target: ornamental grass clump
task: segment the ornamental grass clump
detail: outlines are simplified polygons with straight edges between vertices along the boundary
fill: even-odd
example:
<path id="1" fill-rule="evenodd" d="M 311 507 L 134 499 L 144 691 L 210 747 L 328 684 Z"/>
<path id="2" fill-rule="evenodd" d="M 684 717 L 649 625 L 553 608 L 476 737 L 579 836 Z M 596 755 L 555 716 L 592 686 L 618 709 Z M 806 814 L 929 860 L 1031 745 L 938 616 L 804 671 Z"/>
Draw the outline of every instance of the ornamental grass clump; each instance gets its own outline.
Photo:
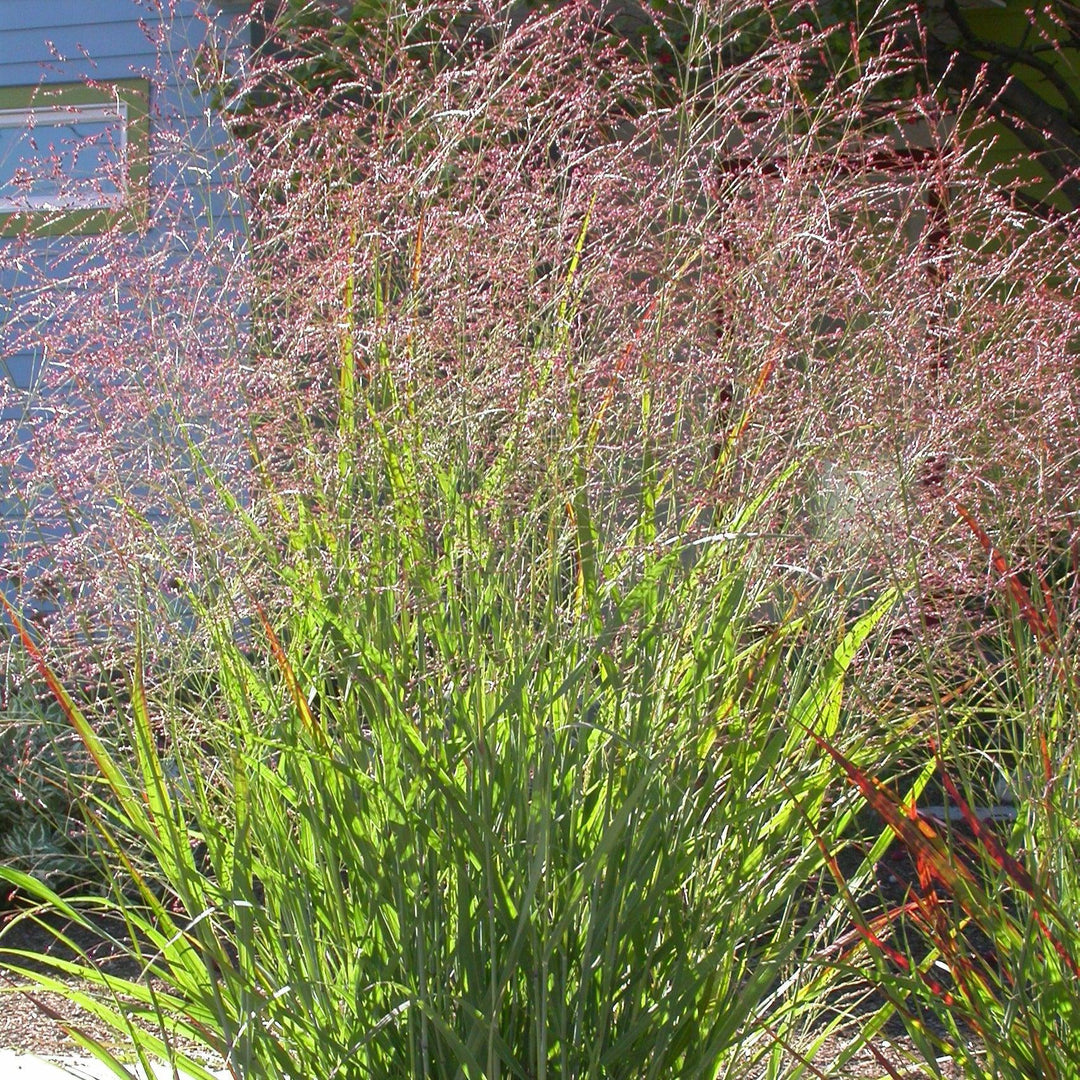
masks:
<path id="1" fill-rule="evenodd" d="M 767 597 L 753 581 L 761 542 L 749 538 L 781 484 L 730 510 L 713 535 L 693 542 L 657 530 L 658 480 L 642 491 L 627 533 L 650 542 L 613 544 L 597 532 L 588 493 L 552 472 L 521 507 L 471 498 L 468 460 L 427 457 L 407 413 L 376 380 L 356 393 L 382 437 L 366 468 L 328 474 L 324 504 L 292 503 L 290 550 L 279 552 L 274 531 L 247 520 L 289 601 L 275 629 L 261 607 L 245 652 L 223 610 L 204 614 L 217 668 L 195 715 L 178 702 L 152 704 L 136 664 L 126 702 L 128 755 L 108 748 L 24 632 L 25 644 L 100 771 L 101 789 L 83 807 L 114 889 L 109 897 L 59 895 L 18 870 L 0 870 L 30 900 L 87 927 L 105 912 L 122 918 L 140 979 L 120 979 L 87 962 L 42 958 L 54 973 L 81 976 L 94 989 L 66 993 L 133 1043 L 140 1058 L 164 1057 L 204 1077 L 192 1040 L 237 1076 L 712 1076 L 762 1068 L 818 1017 L 826 976 L 815 961 L 828 904 L 813 904 L 825 862 L 808 820 L 837 843 L 852 815 L 827 793 L 831 769 L 805 733 L 836 738 L 845 678 L 856 653 L 894 602 L 888 593 L 824 651 L 806 639 L 824 615 L 800 610 L 765 628 L 757 622 Z M 385 516 L 356 525 L 343 485 L 383 494 Z M 22 966 L 32 957 L 7 948 L 4 962 L 44 987 L 60 988 L 55 977 Z M 68 1031 L 123 1076 L 115 1055 L 71 1026 Z M 873 769 L 873 750 L 854 750 Z"/>
<path id="2" fill-rule="evenodd" d="M 981 664 L 973 665 L 960 685 L 937 684 L 936 738 L 929 742 L 945 804 L 932 817 L 854 764 L 826 740 L 814 737 L 885 825 L 908 860 L 903 900 L 852 904 L 857 943 L 844 955 L 841 967 L 858 966 L 864 956 L 873 962 L 872 981 L 903 1023 L 919 1053 L 928 1060 L 952 1060 L 971 1078 L 1067 1078 L 1077 1076 L 1080 993 L 1080 944 L 1076 857 L 1077 784 L 1075 775 L 1077 687 L 1073 631 L 1057 621 L 1069 598 L 1046 584 L 1037 600 L 972 516 L 967 521 L 1002 576 L 994 584 L 1008 613 L 993 651 L 983 642 Z"/>
<path id="3" fill-rule="evenodd" d="M 583 2 L 547 8 L 400 5 L 343 22 L 321 7 L 277 27 L 277 45 L 237 69 L 207 45 L 185 68 L 224 109 L 232 146 L 188 173 L 207 177 L 206 200 L 156 187 L 146 237 L 19 238 L 7 249 L 31 299 L 14 345 L 63 359 L 41 371 L 43 401 L 7 454 L 13 485 L 55 547 L 31 543 L 12 557 L 29 590 L 47 591 L 57 608 L 24 642 L 101 777 L 81 803 L 111 895 L 62 896 L 13 867 L 2 872 L 27 897 L 80 923 L 118 913 L 145 978 L 121 981 L 85 962 L 53 960 L 92 984 L 79 999 L 148 1055 L 170 1057 L 198 1075 L 191 1039 L 241 1077 L 803 1075 L 867 972 L 881 992 L 858 1042 L 872 1040 L 917 990 L 869 964 L 839 963 L 895 825 L 858 813 L 866 789 L 841 777 L 893 777 L 911 799 L 932 784 L 936 742 L 976 784 L 995 753 L 1014 772 L 1033 742 L 979 746 L 990 689 L 1002 684 L 987 647 L 1020 595 L 1010 584 L 988 601 L 986 568 L 1005 582 L 1038 581 L 1044 549 L 1069 550 L 1076 497 L 1075 222 L 1034 219 L 980 173 L 979 151 L 959 136 L 982 119 L 920 92 L 916 16 L 883 9 L 859 38 L 812 5 L 772 18 L 744 2 L 688 6 L 681 25 L 642 11 L 646 53 L 619 13 Z M 183 124 L 160 118 L 153 152 L 190 165 Z M 43 286 L 81 258 L 101 271 Z M 228 202 L 244 228 L 202 214 Z M 1028 605 L 1046 628 L 1050 613 L 1032 585 Z"/>

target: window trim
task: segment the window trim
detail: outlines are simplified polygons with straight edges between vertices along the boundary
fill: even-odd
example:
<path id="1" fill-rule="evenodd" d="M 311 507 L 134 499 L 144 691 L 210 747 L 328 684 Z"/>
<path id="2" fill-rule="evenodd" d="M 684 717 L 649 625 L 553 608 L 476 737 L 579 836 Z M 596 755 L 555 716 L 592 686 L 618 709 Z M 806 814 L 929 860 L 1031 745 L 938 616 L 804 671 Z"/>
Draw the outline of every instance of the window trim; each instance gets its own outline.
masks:
<path id="1" fill-rule="evenodd" d="M 116 206 L 87 208 L 35 207 L 0 210 L 0 236 L 7 237 L 25 234 L 36 236 L 89 235 L 117 228 L 123 231 L 136 231 L 146 226 L 149 207 L 149 81 L 144 79 L 121 79 L 99 84 L 75 83 L 43 83 L 30 86 L 0 87 L 0 112 L 37 110 L 48 111 L 85 106 L 117 110 L 126 116 L 124 150 L 126 162 L 126 188 Z"/>

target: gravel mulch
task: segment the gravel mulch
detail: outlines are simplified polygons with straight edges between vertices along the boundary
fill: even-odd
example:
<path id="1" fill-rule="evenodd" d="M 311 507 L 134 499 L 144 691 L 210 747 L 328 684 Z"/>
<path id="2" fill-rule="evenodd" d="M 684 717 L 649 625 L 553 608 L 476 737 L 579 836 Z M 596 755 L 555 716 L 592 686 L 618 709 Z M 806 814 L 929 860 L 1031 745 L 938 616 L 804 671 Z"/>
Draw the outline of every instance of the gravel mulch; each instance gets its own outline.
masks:
<path id="1" fill-rule="evenodd" d="M 121 1041 L 110 1028 L 59 994 L 42 991 L 0 967 L 0 1049 L 33 1054 L 54 1061 L 68 1059 L 80 1049 L 63 1029 L 63 1023 L 76 1024 L 81 1031 L 115 1048 Z M 818 1051 L 808 1075 L 843 1076 L 857 1080 L 886 1077 L 889 1073 L 870 1050 L 862 1050 L 840 1074 L 828 1070 L 853 1038 L 853 1030 L 846 1034 L 831 1036 Z M 912 1044 L 900 1032 L 889 1032 L 887 1040 L 878 1039 L 877 1046 L 896 1076 L 909 1080 L 933 1076 L 928 1066 L 912 1064 L 916 1058 Z M 46 928 L 24 920 L 3 935 L 0 947 L 19 949 L 40 954 L 71 955 L 58 952 L 56 940 Z M 119 977 L 138 977 L 137 967 L 127 958 L 108 956 L 100 940 L 80 929 L 67 932 L 80 947 L 107 971 Z M 959 1070 L 944 1068 L 942 1074 L 948 1080 L 964 1080 Z M 64 977 L 63 981 L 74 988 L 81 987 L 78 979 Z M 796 1059 L 791 1055 L 788 1059 L 793 1065 Z M 752 1080 L 752 1069 L 746 1079 Z"/>
<path id="2" fill-rule="evenodd" d="M 72 1002 L 62 994 L 38 989 L 36 985 L 0 966 L 0 1048 L 20 1053 L 31 1053 L 50 1060 L 60 1060 L 82 1052 L 75 1041 L 64 1031 L 64 1024 L 74 1026 L 95 1040 L 116 1048 L 124 1041 L 110 1027 Z M 60 956 L 65 959 L 79 959 L 71 951 L 60 947 L 52 933 L 45 927 L 26 920 L 22 920 L 4 933 L 0 941 L 0 948 L 18 949 L 37 954 Z M 65 927 L 66 935 L 103 970 L 119 978 L 138 978 L 138 966 L 126 957 L 110 955 L 108 944 L 98 936 L 84 930 Z M 40 969 L 75 990 L 92 990 L 89 984 L 49 969 L 42 964 Z M 114 936 L 121 937 L 114 927 Z"/>
<path id="3" fill-rule="evenodd" d="M 108 1027 L 60 994 L 35 989 L 32 984 L 0 967 L 0 1048 L 56 1059 L 77 1052 L 78 1046 L 62 1029 L 61 1020 L 74 1024 L 91 1036 L 106 1042 L 115 1040 Z M 0 938 L 0 947 L 23 950 L 41 955 L 61 955 L 66 959 L 73 958 L 69 951 L 60 951 L 52 934 L 48 929 L 23 919 Z M 74 930 L 69 934 L 77 944 L 119 976 L 131 974 L 131 965 L 104 957 L 100 940 L 82 931 Z M 48 972 L 74 988 L 79 981 Z"/>

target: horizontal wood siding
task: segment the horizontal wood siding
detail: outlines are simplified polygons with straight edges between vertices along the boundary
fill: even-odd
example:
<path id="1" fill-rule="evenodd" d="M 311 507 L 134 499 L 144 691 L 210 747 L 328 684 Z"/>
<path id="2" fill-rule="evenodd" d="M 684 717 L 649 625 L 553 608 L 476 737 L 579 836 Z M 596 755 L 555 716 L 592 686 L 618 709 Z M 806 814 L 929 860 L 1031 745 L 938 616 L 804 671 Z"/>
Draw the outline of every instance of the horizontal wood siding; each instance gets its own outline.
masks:
<path id="1" fill-rule="evenodd" d="M 192 231 L 214 222 L 215 228 L 242 229 L 241 217 L 231 196 L 219 190 L 213 168 L 206 170 L 214 149 L 228 141 L 220 124 L 207 131 L 204 119 L 207 102 L 194 99 L 191 87 L 171 73 L 160 71 L 155 39 L 160 29 L 159 18 L 147 0 L 0 0 L 0 88 L 151 77 L 151 205 L 168 190 L 187 196 Z M 27 350 L 23 335 L 28 317 L 19 300 L 20 290 L 30 286 L 12 266 L 0 273 L 0 385 L 22 393 L 7 394 L 0 410 L 0 446 L 17 457 L 28 436 L 27 422 L 48 404 L 37 392 L 43 359 Z M 40 526 L 12 494 L 11 487 L 0 470 L 0 568 Z M 191 117 L 193 130 L 210 157 L 195 153 L 189 166 L 185 161 L 154 159 L 153 131 L 169 117 Z M 61 289 L 66 275 L 84 274 L 94 269 L 96 260 L 77 254 L 75 266 L 66 265 L 67 236 L 42 237 L 26 248 L 26 258 L 42 260 Z M 201 40 L 206 25 L 194 16 L 198 0 L 178 0 L 172 36 L 162 55 L 179 57 L 188 46 Z M 150 229 L 138 241 L 147 253 L 158 252 L 167 240 L 150 219 Z M 227 12 L 218 17 L 223 25 L 238 12 L 236 5 L 226 5 Z M 173 236 L 179 260 L 185 256 L 181 239 Z M 0 591 L 11 593 L 0 574 Z"/>
<path id="2" fill-rule="evenodd" d="M 131 0 L 4 0 L 0 7 L 0 30 L 21 29 L 38 29 L 47 31 L 55 27 L 95 24 L 100 25 L 128 21 L 152 15 L 149 5 L 136 3 Z"/>
<path id="3" fill-rule="evenodd" d="M 155 49 L 147 34 L 157 20 L 147 7 L 130 0 L 4 0 L 0 5 L 0 85 L 19 85 L 87 78 L 121 78 L 155 65 Z"/>
<path id="4" fill-rule="evenodd" d="M 29 390 L 37 373 L 38 365 L 33 354 L 28 352 L 18 352 L 4 357 L 0 363 L 0 369 L 10 385 L 19 390 L 24 391 Z"/>
<path id="5" fill-rule="evenodd" d="M 36 84 L 41 81 L 121 78 L 153 72 L 157 60 L 154 39 L 159 27 L 159 17 L 148 5 L 137 0 L 0 0 L 0 86 Z M 183 0 L 177 6 L 177 26 L 190 17 L 195 7 L 194 0 Z M 175 36 L 169 47 L 174 56 L 187 43 Z M 201 36 L 202 26 L 193 20 L 190 31 L 195 40 Z M 225 14 L 217 13 L 223 21 L 237 10 L 226 5 Z"/>

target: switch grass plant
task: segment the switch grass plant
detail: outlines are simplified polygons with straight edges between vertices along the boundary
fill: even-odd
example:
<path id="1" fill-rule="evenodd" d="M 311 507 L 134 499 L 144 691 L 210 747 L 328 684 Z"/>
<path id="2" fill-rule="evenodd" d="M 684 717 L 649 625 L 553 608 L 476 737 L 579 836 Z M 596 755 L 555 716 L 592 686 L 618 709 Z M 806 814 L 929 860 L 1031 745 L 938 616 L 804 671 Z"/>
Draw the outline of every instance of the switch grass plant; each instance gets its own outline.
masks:
<path id="1" fill-rule="evenodd" d="M 875 981 L 927 1061 L 950 1059 L 971 1078 L 1075 1077 L 1080 1053 L 1077 1037 L 1080 1002 L 1080 915 L 1076 855 L 1077 787 L 1075 774 L 1077 690 L 1073 631 L 1057 621 L 1056 608 L 1068 599 L 1046 588 L 1038 603 L 1008 567 L 1002 552 L 992 551 L 1005 576 L 998 585 L 1012 606 L 1012 617 L 1003 622 L 997 662 L 983 662 L 959 693 L 940 695 L 938 732 L 950 732 L 951 750 L 936 753 L 941 789 L 952 813 L 947 824 L 916 813 L 913 802 L 902 799 L 823 740 L 818 740 L 909 856 L 911 879 L 902 904 L 887 904 L 869 919 L 865 903 L 851 909 L 861 938 L 860 950 L 875 963 Z M 1016 816 L 997 823 L 979 810 L 1004 797 Z M 975 714 L 990 720 L 993 738 L 973 738 Z M 970 523 L 983 545 L 991 548 L 989 537 L 973 519 Z"/>
<path id="2" fill-rule="evenodd" d="M 30 898 L 82 924 L 106 910 L 124 919 L 144 979 L 119 980 L 88 964 L 46 960 L 57 972 L 80 975 L 96 988 L 75 998 L 134 1042 L 140 1056 L 164 1056 L 206 1076 L 175 1039 L 195 1040 L 240 1077 L 387 1076 L 740 1076 L 767 1063 L 822 1005 L 822 975 L 814 961 L 829 904 L 814 904 L 824 859 L 813 830 L 837 840 L 851 813 L 825 799 L 831 768 L 806 731 L 836 738 L 844 681 L 861 644 L 894 602 L 888 594 L 822 651 L 806 640 L 823 614 L 797 609 L 767 628 L 757 624 L 768 597 L 755 582 L 761 543 L 752 533 L 781 484 L 716 520 L 714 533 L 691 544 L 656 529 L 659 480 L 644 484 L 627 536 L 615 544 L 596 532 L 587 492 L 571 485 L 540 484 L 523 512 L 471 498 L 458 462 L 427 458 L 404 408 L 369 406 L 380 449 L 360 476 L 341 458 L 335 485 L 361 484 L 384 512 L 355 523 L 355 502 L 328 485 L 325 507 L 276 499 L 294 540 L 284 552 L 247 516 L 290 602 L 273 623 L 261 609 L 250 655 L 236 645 L 236 624 L 206 612 L 216 668 L 198 715 L 149 699 L 136 664 L 126 704 L 128 754 L 116 754 L 44 664 L 41 670 L 101 772 L 101 792 L 84 807 L 116 886 L 109 898 L 63 898 L 19 871 L 1 872 Z M 106 1048 L 81 1040 L 124 1076 Z M 50 976 L 24 971 L 41 986 L 59 986 Z M 388 397 L 367 386 L 356 401 Z"/>
<path id="3" fill-rule="evenodd" d="M 322 7 L 230 82 L 208 48 L 193 63 L 231 110 L 238 168 L 208 161 L 208 207 L 243 190 L 243 230 L 204 220 L 183 192 L 156 187 L 147 237 L 15 238 L 0 254 L 26 281 L 27 307 L 11 348 L 63 358 L 41 370 L 41 403 L 5 460 L 13 488 L 54 543 L 50 595 L 64 603 L 26 647 L 100 774 L 82 805 L 109 894 L 62 895 L 12 867 L 3 875 L 28 898 L 79 923 L 119 913 L 145 979 L 120 981 L 88 962 L 51 962 L 90 981 L 79 999 L 147 1054 L 191 1060 L 183 1035 L 245 1077 L 805 1075 L 859 979 L 881 992 L 861 1041 L 899 1012 L 925 1056 L 953 1052 L 970 1070 L 1028 1066 L 994 1049 L 1035 1030 L 1053 1062 L 1054 994 L 1021 995 L 1042 962 L 1070 1002 L 1072 968 L 1031 935 L 1033 898 L 979 835 L 971 858 L 999 884 L 922 910 L 911 896 L 892 921 L 921 914 L 931 942 L 902 969 L 866 894 L 897 827 L 948 871 L 955 836 L 933 841 L 885 795 L 871 797 L 884 822 L 862 812 L 875 779 L 895 778 L 910 801 L 933 782 L 936 744 L 971 803 L 997 755 L 1022 785 L 1045 733 L 1054 775 L 1069 776 L 1075 701 L 1048 710 L 1042 676 L 1002 675 L 981 645 L 999 623 L 981 597 L 996 584 L 1045 664 L 1064 663 L 1073 639 L 1036 588 L 1041 536 L 1073 536 L 1078 429 L 1075 221 L 1030 218 L 979 174 L 977 152 L 955 136 L 980 120 L 903 89 L 919 62 L 917 23 L 888 8 L 861 42 L 818 7 L 787 21 L 740 0 L 689 7 L 672 82 L 613 40 L 606 7 L 581 3 L 547 11 L 410 4 L 380 8 L 356 34 Z M 926 962 L 945 961 L 945 939 L 982 988 L 945 1022 L 985 1042 L 974 1050 L 921 1034 Z M 1069 803 L 1046 801 L 1008 840 L 1041 866 L 1069 827 Z M 1055 863 L 1053 934 L 1069 957 L 1069 868 Z M 973 924 L 998 941 L 999 968 L 981 966 L 956 943 Z M 28 588 L 42 585 L 41 546 L 13 556 Z M 154 153 L 187 152 L 163 115 Z M 106 268 L 54 288 L 52 272 L 74 264 Z M 113 687 L 87 700 L 71 686 Z"/>
<path id="4" fill-rule="evenodd" d="M 209 676 L 194 713 L 184 697 L 146 688 L 138 656 L 124 697 L 108 703 L 124 752 L 109 747 L 24 631 L 23 640 L 100 772 L 100 792 L 83 806 L 112 894 L 70 898 L 12 869 L 0 873 L 40 907 L 89 926 L 104 912 L 122 919 L 143 978 L 121 980 L 87 962 L 45 958 L 53 969 L 91 984 L 74 999 L 132 1042 L 140 1059 L 163 1056 L 203 1076 L 192 1040 L 239 1077 L 388 1076 L 732 1076 L 777 1068 L 786 1044 L 814 1026 L 833 978 L 815 960 L 828 926 L 819 830 L 838 843 L 853 815 L 828 793 L 831 767 L 806 732 L 837 738 L 846 676 L 862 646 L 895 601 L 889 590 L 848 626 L 798 596 L 776 614 L 782 595 L 760 568 L 775 559 L 769 516 L 798 469 L 794 462 L 746 500 L 717 505 L 680 497 L 677 460 L 653 449 L 648 383 L 633 401 L 587 416 L 573 374 L 550 366 L 525 386 L 483 470 L 473 460 L 471 412 L 401 381 L 383 347 L 362 367 L 353 312 L 355 275 L 342 287 L 333 448 L 307 443 L 318 484 L 288 492 L 266 473 L 262 499 L 240 503 L 193 443 L 190 454 L 235 518 L 262 573 L 260 593 L 232 588 L 191 597 Z M 560 348 L 581 303 L 575 285 L 590 218 L 577 229 L 549 332 Z M 695 468 L 720 480 L 734 467 L 735 439 Z M 610 426 L 636 416 L 639 449 L 625 462 L 625 435 L 610 448 Z M 565 388 L 565 412 L 546 428 L 534 416 L 555 388 Z M 62 987 L 10 948 L 5 962 L 43 987 Z M 547 460 L 526 460 L 530 486 L 521 486 L 522 448 L 542 437 Z M 73 1036 L 123 1076 L 117 1057 L 72 1027 Z M 852 748 L 873 768 L 876 746 Z"/>

